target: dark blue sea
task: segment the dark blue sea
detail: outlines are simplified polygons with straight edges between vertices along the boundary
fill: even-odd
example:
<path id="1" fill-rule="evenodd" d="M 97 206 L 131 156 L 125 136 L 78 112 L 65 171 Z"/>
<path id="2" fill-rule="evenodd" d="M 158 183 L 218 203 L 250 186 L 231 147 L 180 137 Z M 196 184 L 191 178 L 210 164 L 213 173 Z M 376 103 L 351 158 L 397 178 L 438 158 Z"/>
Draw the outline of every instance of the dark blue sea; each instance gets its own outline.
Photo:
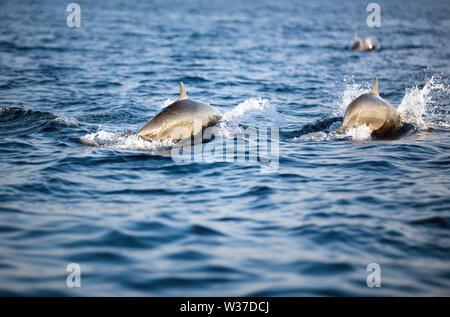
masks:
<path id="1" fill-rule="evenodd" d="M 377 1 L 381 8 L 381 26 L 370 28 L 366 22 L 368 1 L 177 1 L 77 1 L 81 9 L 81 26 L 70 28 L 66 23 L 68 1 L 0 1 L 0 294 L 34 296 L 404 296 L 450 296 L 450 6 L 448 1 Z M 177 98 L 180 80 L 184 82 L 189 97 L 215 106 L 226 118 L 215 130 L 223 139 L 241 141 L 238 153 L 251 154 L 253 146 L 239 136 L 248 127 L 278 131 L 267 167 L 267 160 L 214 159 L 208 151 L 201 159 L 179 162 L 171 155 L 169 143 L 146 141 L 136 135 L 141 126 Z M 341 135 L 335 133 L 351 100 L 371 88 L 375 75 L 379 80 L 380 95 L 398 109 L 409 128 L 400 138 L 374 141 L 363 127 Z M 356 53 L 350 49 L 355 34 L 377 38 L 376 50 Z M 81 267 L 81 287 L 68 287 L 66 279 L 70 262 Z M 370 288 L 366 282 L 370 262 L 381 267 L 381 287 Z M 193 147 L 201 154 L 204 147 L 219 143 L 216 139 Z"/>

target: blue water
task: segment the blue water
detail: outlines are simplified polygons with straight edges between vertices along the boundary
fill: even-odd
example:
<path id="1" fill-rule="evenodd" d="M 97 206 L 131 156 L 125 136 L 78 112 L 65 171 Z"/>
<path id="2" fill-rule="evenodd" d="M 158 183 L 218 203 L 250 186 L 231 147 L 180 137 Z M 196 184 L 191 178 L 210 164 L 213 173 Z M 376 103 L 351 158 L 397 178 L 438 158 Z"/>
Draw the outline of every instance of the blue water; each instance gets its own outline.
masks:
<path id="1" fill-rule="evenodd" d="M 450 295 L 450 128 L 449 73 L 450 7 L 448 1 L 381 1 L 381 28 L 369 28 L 366 24 L 368 2 L 304 1 L 109 1 L 78 1 L 81 7 L 81 28 L 68 28 L 66 22 L 68 1 L 0 1 L 0 295 L 61 295 L 65 296 L 130 295 L 160 296 L 321 295 L 359 296 Z M 217 132 L 233 140 L 244 126 L 279 129 L 279 159 L 277 168 L 269 173 L 263 172 L 261 162 L 221 161 L 196 161 L 177 164 L 167 150 L 171 145 L 148 142 L 138 138 L 136 132 L 163 107 L 177 98 L 179 80 L 184 81 L 189 97 L 211 104 L 224 113 L 228 121 Z M 350 101 L 370 88 L 375 75 L 379 78 L 381 96 L 397 107 L 410 126 L 403 137 L 393 140 L 372 140 L 363 128 L 342 135 L 334 134 Z M 349 50 L 355 31 L 361 36 L 375 36 L 380 44 L 376 51 L 359 53 Z M 81 267 L 81 288 L 66 287 L 66 265 L 77 262 Z M 374 262 L 381 266 L 381 288 L 366 287 L 367 265 Z"/>

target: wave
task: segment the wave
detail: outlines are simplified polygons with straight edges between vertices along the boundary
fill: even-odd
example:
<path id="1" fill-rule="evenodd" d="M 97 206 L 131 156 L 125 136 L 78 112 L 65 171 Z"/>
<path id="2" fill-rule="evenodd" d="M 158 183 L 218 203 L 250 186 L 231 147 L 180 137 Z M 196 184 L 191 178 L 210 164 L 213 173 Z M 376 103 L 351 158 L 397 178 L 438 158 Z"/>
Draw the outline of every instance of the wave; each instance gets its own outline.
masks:
<path id="1" fill-rule="evenodd" d="M 48 132 L 81 125 L 76 119 L 66 117 L 62 115 L 59 116 L 49 112 L 26 109 L 19 107 L 2 107 L 0 110 L 0 131 L 6 135 L 27 136 L 37 133 Z"/>

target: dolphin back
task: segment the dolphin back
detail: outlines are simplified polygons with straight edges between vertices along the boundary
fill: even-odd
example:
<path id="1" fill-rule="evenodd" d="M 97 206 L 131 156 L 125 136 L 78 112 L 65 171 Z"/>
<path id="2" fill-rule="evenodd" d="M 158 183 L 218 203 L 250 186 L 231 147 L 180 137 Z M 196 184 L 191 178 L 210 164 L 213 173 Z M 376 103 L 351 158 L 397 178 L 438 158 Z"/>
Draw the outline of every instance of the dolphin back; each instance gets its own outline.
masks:
<path id="1" fill-rule="evenodd" d="M 339 131 L 343 132 L 350 127 L 354 127 L 362 125 L 367 125 L 372 131 L 374 135 L 382 137 L 387 136 L 401 127 L 401 123 L 400 116 L 393 106 L 376 94 L 372 92 L 370 93 L 364 94 L 355 99 L 348 107 L 344 116 L 343 122 Z"/>
<path id="2" fill-rule="evenodd" d="M 138 135 L 148 140 L 170 140 L 174 142 L 188 138 L 201 132 L 205 128 L 215 125 L 220 120 L 221 115 L 216 109 L 209 105 L 190 99 L 183 99 L 176 101 L 164 109 L 148 122 L 138 133 Z"/>
<path id="3" fill-rule="evenodd" d="M 374 49 L 375 47 L 374 39 L 372 37 L 368 37 L 364 40 L 361 38 L 356 34 L 355 33 L 354 41 L 351 49 L 355 51 L 369 51 Z"/>

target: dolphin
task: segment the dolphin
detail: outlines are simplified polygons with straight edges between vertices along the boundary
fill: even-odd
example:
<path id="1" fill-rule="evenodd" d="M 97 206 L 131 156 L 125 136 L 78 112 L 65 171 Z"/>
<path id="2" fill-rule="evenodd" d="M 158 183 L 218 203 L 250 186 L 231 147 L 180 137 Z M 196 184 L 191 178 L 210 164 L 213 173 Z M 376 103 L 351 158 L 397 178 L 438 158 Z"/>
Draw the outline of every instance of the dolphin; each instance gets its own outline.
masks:
<path id="1" fill-rule="evenodd" d="M 147 140 L 154 141 L 170 140 L 174 142 L 181 140 L 186 139 L 201 133 L 203 129 L 216 125 L 222 116 L 220 112 L 211 106 L 201 102 L 190 99 L 188 99 L 183 83 L 180 81 L 180 94 L 178 100 L 174 102 L 165 108 L 149 121 L 138 133 L 139 136 Z"/>
<path id="2" fill-rule="evenodd" d="M 351 102 L 345 113 L 342 125 L 339 129 L 339 133 L 344 133 L 348 128 L 363 125 L 367 125 L 371 130 L 373 136 L 382 138 L 391 136 L 403 126 L 400 115 L 394 107 L 385 100 L 379 96 L 378 89 L 378 80 L 375 76 L 373 89 L 368 93 L 361 95 Z"/>
<path id="3" fill-rule="evenodd" d="M 364 40 L 362 39 L 355 33 L 354 37 L 354 41 L 352 46 L 352 50 L 357 51 L 369 51 L 374 49 L 375 47 L 373 40 L 371 37 L 369 37 Z"/>

